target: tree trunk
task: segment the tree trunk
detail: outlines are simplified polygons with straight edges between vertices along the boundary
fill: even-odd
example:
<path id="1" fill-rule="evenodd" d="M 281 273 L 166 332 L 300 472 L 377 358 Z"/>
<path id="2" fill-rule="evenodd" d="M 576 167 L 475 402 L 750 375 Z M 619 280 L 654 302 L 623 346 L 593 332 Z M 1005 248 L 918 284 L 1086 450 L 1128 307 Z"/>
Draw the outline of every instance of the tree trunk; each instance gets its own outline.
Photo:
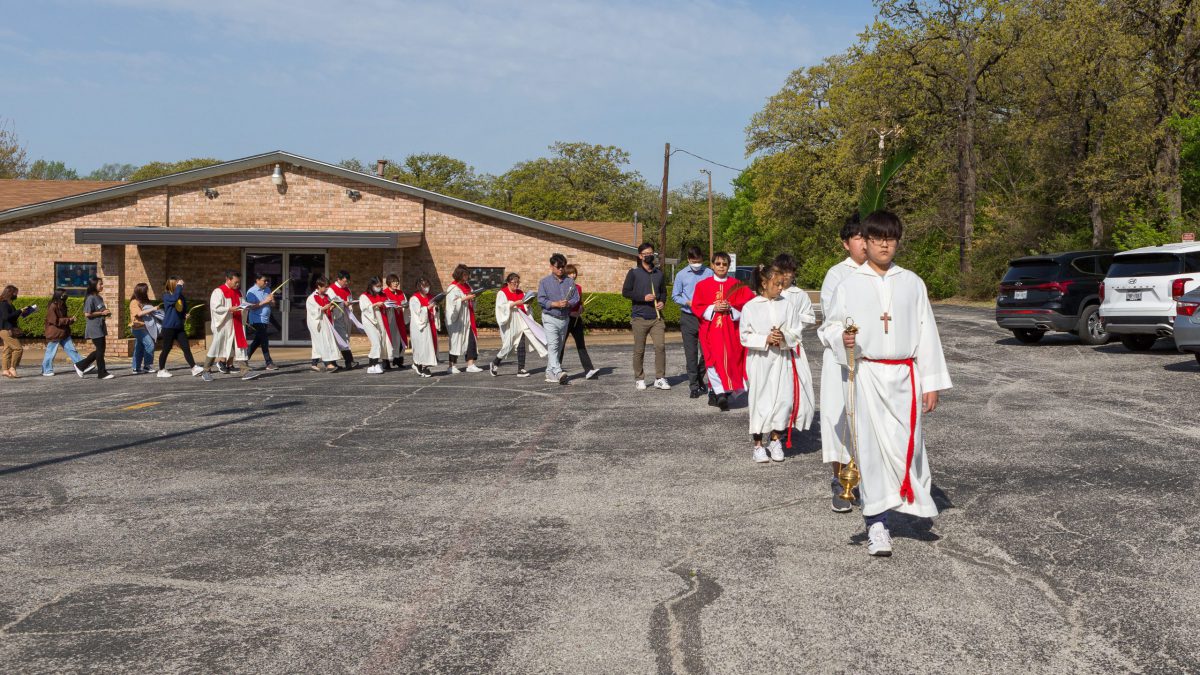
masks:
<path id="1" fill-rule="evenodd" d="M 1104 225 L 1102 217 L 1101 204 L 1099 198 L 1093 195 L 1089 198 L 1090 204 L 1089 214 L 1092 226 L 1092 248 L 1098 248 L 1101 246 L 1104 239 Z"/>
<path id="2" fill-rule="evenodd" d="M 1177 130 L 1164 126 L 1161 132 L 1162 136 L 1158 144 L 1155 172 L 1158 186 L 1165 198 L 1168 216 L 1173 226 L 1182 221 L 1182 186 L 1180 173 L 1181 153 L 1181 140 Z"/>
<path id="3" fill-rule="evenodd" d="M 958 224 L 960 243 L 960 276 L 964 282 L 971 271 L 971 254 L 975 217 L 977 186 L 977 174 L 974 151 L 976 115 L 978 93 L 975 83 L 968 83 L 963 109 L 960 114 L 957 146 L 958 174 Z"/>

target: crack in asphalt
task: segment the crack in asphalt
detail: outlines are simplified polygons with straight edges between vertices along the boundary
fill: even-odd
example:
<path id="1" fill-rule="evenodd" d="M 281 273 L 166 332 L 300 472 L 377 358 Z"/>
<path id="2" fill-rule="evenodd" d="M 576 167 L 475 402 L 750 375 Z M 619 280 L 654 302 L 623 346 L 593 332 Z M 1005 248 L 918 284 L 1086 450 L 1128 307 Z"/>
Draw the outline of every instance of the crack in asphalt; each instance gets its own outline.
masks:
<path id="1" fill-rule="evenodd" d="M 649 638 L 650 645 L 656 656 L 657 672 L 661 675 L 699 674 L 707 672 L 704 661 L 700 611 L 721 597 L 723 589 L 712 576 L 702 573 L 686 561 L 680 560 L 667 565 L 664 569 L 678 576 L 687 584 L 687 588 L 656 605 L 651 615 Z"/>

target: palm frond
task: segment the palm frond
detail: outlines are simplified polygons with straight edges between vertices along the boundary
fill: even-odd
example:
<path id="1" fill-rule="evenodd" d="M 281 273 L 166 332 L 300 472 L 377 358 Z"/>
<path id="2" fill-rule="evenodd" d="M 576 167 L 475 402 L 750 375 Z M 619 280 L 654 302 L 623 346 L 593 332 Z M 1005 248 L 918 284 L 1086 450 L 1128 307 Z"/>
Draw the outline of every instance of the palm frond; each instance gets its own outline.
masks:
<path id="1" fill-rule="evenodd" d="M 900 148 L 893 153 L 883 162 L 878 175 L 873 172 L 865 179 L 860 196 L 860 202 L 859 206 L 860 216 L 864 218 L 870 214 L 885 207 L 886 202 L 887 188 L 890 182 L 914 155 L 915 151 L 912 147 L 906 146 Z"/>

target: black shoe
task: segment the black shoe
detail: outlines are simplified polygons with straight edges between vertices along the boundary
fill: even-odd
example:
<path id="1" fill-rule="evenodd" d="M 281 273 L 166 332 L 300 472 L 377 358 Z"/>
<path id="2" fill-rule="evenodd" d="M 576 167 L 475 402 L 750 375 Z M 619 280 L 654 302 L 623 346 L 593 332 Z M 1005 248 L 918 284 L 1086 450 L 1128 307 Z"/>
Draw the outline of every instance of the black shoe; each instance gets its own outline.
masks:
<path id="1" fill-rule="evenodd" d="M 723 413 L 729 410 L 728 394 L 722 394 L 717 396 L 716 397 L 717 406 Z"/>
<path id="2" fill-rule="evenodd" d="M 716 395 L 709 391 L 707 395 L 708 397 L 708 406 L 717 406 L 718 404 Z"/>
<path id="3" fill-rule="evenodd" d="M 700 388 L 696 387 L 692 387 L 690 391 L 689 398 L 694 399 L 699 398 L 702 394 Z"/>

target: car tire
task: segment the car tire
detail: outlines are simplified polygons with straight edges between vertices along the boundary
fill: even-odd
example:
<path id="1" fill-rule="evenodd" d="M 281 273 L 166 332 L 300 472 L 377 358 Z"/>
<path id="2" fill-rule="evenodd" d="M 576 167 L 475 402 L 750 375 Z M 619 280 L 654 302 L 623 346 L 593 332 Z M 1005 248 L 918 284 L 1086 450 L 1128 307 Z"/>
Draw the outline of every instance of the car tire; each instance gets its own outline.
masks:
<path id="1" fill-rule="evenodd" d="M 1121 343 L 1128 349 L 1132 351 L 1147 351 L 1151 349 L 1157 340 L 1157 337 L 1153 335 L 1135 334 L 1133 335 L 1122 335 L 1120 338 Z"/>
<path id="2" fill-rule="evenodd" d="M 1019 342 L 1027 344 L 1033 344 L 1039 342 L 1045 334 L 1045 331 L 1034 329 L 1013 329 L 1013 334 Z"/>
<path id="3" fill-rule="evenodd" d="M 1081 342 L 1087 345 L 1100 345 L 1105 344 L 1110 340 L 1110 336 L 1104 328 L 1099 315 L 1099 305 L 1093 304 L 1084 308 L 1080 316 L 1076 332 Z"/>
<path id="4" fill-rule="evenodd" d="M 1200 353 L 1196 353 L 1195 356 L 1198 363 L 1199 365 L 1200 363 Z"/>

